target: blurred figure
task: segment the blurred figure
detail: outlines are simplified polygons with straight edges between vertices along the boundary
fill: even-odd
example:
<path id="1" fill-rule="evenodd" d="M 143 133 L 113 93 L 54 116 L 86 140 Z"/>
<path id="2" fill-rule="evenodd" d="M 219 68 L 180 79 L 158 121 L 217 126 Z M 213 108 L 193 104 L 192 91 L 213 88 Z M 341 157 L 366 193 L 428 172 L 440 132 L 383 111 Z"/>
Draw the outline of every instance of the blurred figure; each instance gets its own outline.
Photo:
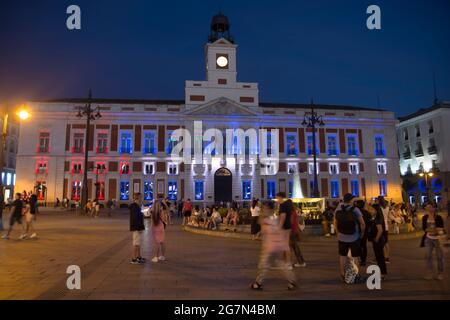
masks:
<path id="1" fill-rule="evenodd" d="M 371 215 L 368 211 L 364 200 L 359 200 L 355 201 L 355 207 L 359 209 L 361 211 L 363 219 L 366 225 L 366 227 L 371 220 L 372 220 L 372 216 Z M 360 266 L 364 266 L 366 265 L 367 253 L 367 242 L 368 238 L 367 233 L 365 233 L 361 236 L 360 241 L 361 253 L 360 262 Z"/>
<path id="2" fill-rule="evenodd" d="M 437 207 L 429 203 L 425 206 L 426 213 L 422 219 L 422 227 L 425 232 L 424 236 L 423 243 L 426 249 L 426 258 L 428 273 L 425 277 L 425 279 L 430 280 L 434 278 L 433 271 L 433 250 L 436 254 L 438 273 L 437 278 L 439 280 L 444 280 L 444 255 L 441 241 L 445 237 L 444 228 L 444 224 L 443 220 L 441 216 L 437 214 Z"/>
<path id="3" fill-rule="evenodd" d="M 390 209 L 388 203 L 384 198 L 383 196 L 379 196 L 377 200 L 378 203 L 382 212 L 385 222 L 385 228 L 384 241 L 385 239 L 384 254 L 386 262 L 386 263 L 390 263 L 389 256 L 390 251 L 389 248 L 388 233 L 389 235 L 389 213 Z"/>
<path id="4" fill-rule="evenodd" d="M 130 231 L 132 232 L 133 242 L 133 251 L 132 258 L 130 262 L 132 264 L 140 264 L 145 263 L 145 259 L 141 255 L 142 233 L 145 229 L 144 220 L 144 216 L 141 210 L 142 201 L 140 192 L 133 194 L 133 203 L 129 205 L 130 215 Z"/>
<path id="5" fill-rule="evenodd" d="M 250 288 L 254 290 L 263 290 L 263 285 L 266 275 L 275 259 L 281 258 L 284 252 L 289 250 L 288 242 L 286 240 L 284 231 L 280 226 L 280 218 L 274 215 L 274 209 L 275 205 L 271 200 L 262 206 L 261 216 L 262 238 L 262 243 L 260 257 L 256 279 L 251 285 Z M 281 263 L 281 269 L 285 278 L 288 282 L 288 289 L 293 291 L 297 286 L 295 276 L 293 272 L 286 263 Z"/>
<path id="6" fill-rule="evenodd" d="M 290 250 L 294 252 L 294 255 L 297 261 L 298 262 L 292 263 L 293 267 L 306 267 L 306 263 L 302 254 L 300 247 L 300 233 L 301 231 L 299 225 L 299 219 L 302 213 L 300 209 L 294 206 L 295 209 L 291 216 L 291 230 L 290 234 L 289 243 Z"/>
<path id="7" fill-rule="evenodd" d="M 156 263 L 159 261 L 166 261 L 165 254 L 165 225 L 167 224 L 167 220 L 164 219 L 168 216 L 164 212 L 162 206 L 159 201 L 156 201 L 152 209 L 152 223 L 151 228 L 153 243 L 153 255 L 152 262 Z"/>
<path id="8" fill-rule="evenodd" d="M 261 210 L 258 199 L 253 199 L 252 204 L 250 209 L 251 213 L 252 220 L 251 221 L 251 228 L 252 240 L 255 240 L 260 237 L 260 232 L 261 228 L 258 222 L 259 220 L 260 212 Z"/>
<path id="9" fill-rule="evenodd" d="M 6 234 L 1 237 L 4 239 L 9 239 L 10 234 L 12 231 L 14 224 L 19 223 L 22 227 L 22 234 L 19 239 L 23 239 L 26 237 L 25 228 L 24 224 L 22 223 L 23 213 L 24 204 L 22 198 L 22 194 L 20 193 L 16 193 L 14 202 L 12 203 L 11 208 L 11 214 L 10 219 L 9 228 Z"/>
<path id="10" fill-rule="evenodd" d="M 189 198 L 184 202 L 182 211 L 183 213 L 184 218 L 183 221 L 183 225 L 187 225 L 189 223 L 191 215 L 192 215 L 192 204 Z"/>
<path id="11" fill-rule="evenodd" d="M 383 214 L 381 208 L 379 204 L 375 204 L 371 207 L 367 207 L 367 211 L 371 214 L 372 218 L 369 222 L 367 226 L 367 234 L 368 240 L 372 242 L 374 254 L 382 276 L 383 281 L 386 277 L 387 273 L 386 260 L 385 262 L 384 249 L 385 241 L 384 237 L 386 228 Z"/>

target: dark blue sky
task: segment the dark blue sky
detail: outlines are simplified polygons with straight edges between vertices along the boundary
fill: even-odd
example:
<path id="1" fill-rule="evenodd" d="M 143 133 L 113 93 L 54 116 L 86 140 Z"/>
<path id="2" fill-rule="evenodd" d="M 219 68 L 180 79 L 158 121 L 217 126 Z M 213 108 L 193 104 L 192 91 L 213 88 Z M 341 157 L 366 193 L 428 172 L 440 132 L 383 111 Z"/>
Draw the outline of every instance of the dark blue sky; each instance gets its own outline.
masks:
<path id="1" fill-rule="evenodd" d="M 432 73 L 436 74 L 438 98 L 450 101 L 450 0 L 414 1 L 359 1 L 355 0 L 337 1 L 268 1 L 216 0 L 166 1 L 62 0 L 46 1 L 2 0 L 0 4 L 0 98 L 24 98 L 31 99 L 84 97 L 91 86 L 95 97 L 106 98 L 184 99 L 184 80 L 201 80 L 205 78 L 203 47 L 208 36 L 211 17 L 220 9 L 230 18 L 232 33 L 238 45 L 238 80 L 259 82 L 261 102 L 307 102 L 312 98 L 318 103 L 359 105 L 376 107 L 379 93 L 382 107 L 403 115 L 432 104 L 433 96 Z M 78 4 L 82 11 L 82 31 L 70 31 L 66 29 L 66 7 L 71 4 Z M 382 31 L 369 31 L 366 27 L 366 7 L 371 4 L 380 5 L 382 12 Z"/>

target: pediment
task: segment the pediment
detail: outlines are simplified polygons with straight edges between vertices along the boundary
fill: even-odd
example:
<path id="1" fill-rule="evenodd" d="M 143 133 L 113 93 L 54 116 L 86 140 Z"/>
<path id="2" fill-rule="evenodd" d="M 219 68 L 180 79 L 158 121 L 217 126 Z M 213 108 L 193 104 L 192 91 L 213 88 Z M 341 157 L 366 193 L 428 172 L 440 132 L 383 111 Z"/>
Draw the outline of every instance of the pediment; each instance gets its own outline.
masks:
<path id="1" fill-rule="evenodd" d="M 185 113 L 188 115 L 222 115 L 245 116 L 254 116 L 259 114 L 255 111 L 245 106 L 239 104 L 227 98 L 220 98 L 211 101 L 207 103 L 196 107 Z"/>

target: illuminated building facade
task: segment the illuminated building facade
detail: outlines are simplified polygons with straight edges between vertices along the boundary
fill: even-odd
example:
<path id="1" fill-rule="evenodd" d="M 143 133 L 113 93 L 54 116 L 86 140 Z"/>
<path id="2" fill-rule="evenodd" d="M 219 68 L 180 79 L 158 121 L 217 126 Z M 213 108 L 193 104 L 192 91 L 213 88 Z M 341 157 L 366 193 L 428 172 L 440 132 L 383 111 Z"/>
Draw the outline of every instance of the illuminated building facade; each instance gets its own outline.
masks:
<path id="1" fill-rule="evenodd" d="M 88 170 L 89 198 L 115 199 L 120 203 L 129 203 L 132 192 L 141 192 L 147 202 L 162 195 L 173 199 L 190 199 L 197 203 L 210 203 L 222 201 L 248 201 L 254 197 L 262 199 L 273 198 L 279 190 L 293 195 L 296 176 L 305 196 L 310 196 L 313 177 L 312 161 L 313 153 L 311 129 L 301 126 L 305 112 L 309 112 L 310 104 L 260 103 L 258 83 L 237 82 L 236 45 L 229 33 L 228 18 L 219 14 L 213 18 L 209 40 L 205 47 L 206 65 L 206 81 L 185 81 L 185 101 L 93 99 L 92 104 L 100 108 L 102 117 L 92 123 L 89 137 L 85 136 L 85 122 L 76 118 L 77 107 L 87 102 L 82 99 L 68 99 L 28 102 L 34 120 L 21 129 L 17 167 L 17 185 L 19 189 L 37 190 L 40 198 L 50 203 L 66 197 L 75 200 L 80 199 L 83 170 Z M 396 135 L 396 119 L 393 112 L 349 106 L 314 105 L 318 114 L 322 115 L 326 125 L 317 130 L 317 149 L 320 195 L 328 199 L 338 199 L 348 192 L 369 200 L 381 194 L 400 201 L 401 194 Z M 246 163 L 240 163 L 236 154 L 244 153 L 256 155 L 260 147 L 260 141 L 254 145 L 247 144 L 242 148 L 234 148 L 234 141 L 220 156 L 213 151 L 211 160 L 196 161 L 192 155 L 192 164 L 176 162 L 170 155 L 176 143 L 172 138 L 172 133 L 182 127 L 194 133 L 194 121 L 200 121 L 204 130 L 215 128 L 224 131 L 228 129 L 278 129 L 279 170 L 269 165 L 261 165 L 258 155 Z M 83 155 L 86 138 L 88 142 L 89 162 L 87 169 L 83 165 Z M 192 146 L 200 137 L 192 134 Z M 205 150 L 209 143 L 200 142 Z"/>

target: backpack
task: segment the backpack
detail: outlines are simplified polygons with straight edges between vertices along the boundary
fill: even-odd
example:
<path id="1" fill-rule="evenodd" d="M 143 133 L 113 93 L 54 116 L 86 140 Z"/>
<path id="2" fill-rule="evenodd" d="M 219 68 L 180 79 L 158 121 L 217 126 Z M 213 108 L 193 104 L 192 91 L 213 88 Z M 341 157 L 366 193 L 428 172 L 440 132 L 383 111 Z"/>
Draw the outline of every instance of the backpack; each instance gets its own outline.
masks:
<path id="1" fill-rule="evenodd" d="M 351 235 L 355 233 L 356 231 L 356 220 L 353 210 L 354 212 L 354 207 L 350 206 L 342 206 L 340 210 L 336 212 L 336 216 L 337 226 L 338 232 L 347 235 Z"/>

